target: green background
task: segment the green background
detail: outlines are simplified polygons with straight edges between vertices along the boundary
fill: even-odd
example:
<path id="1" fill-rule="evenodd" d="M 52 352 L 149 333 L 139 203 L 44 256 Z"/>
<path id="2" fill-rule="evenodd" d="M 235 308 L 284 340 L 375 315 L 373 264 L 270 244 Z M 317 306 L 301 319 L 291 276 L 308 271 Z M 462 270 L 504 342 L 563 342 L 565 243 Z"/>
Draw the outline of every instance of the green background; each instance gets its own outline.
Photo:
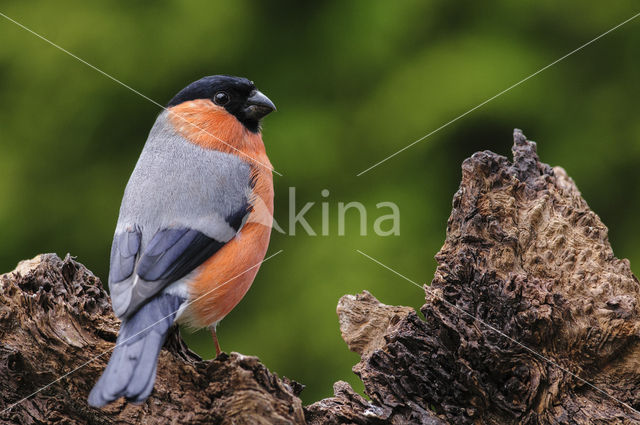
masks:
<path id="1" fill-rule="evenodd" d="M 635 2 L 581 2 L 443 1 L 326 1 L 308 7 L 292 1 L 250 2 L 167 1 L 151 2 L 1 2 L 1 11 L 163 105 L 187 83 L 206 75 L 224 73 L 249 77 L 277 104 L 279 110 L 264 121 L 264 139 L 272 162 L 283 177 L 275 176 L 277 222 L 287 227 L 288 187 L 296 187 L 298 210 L 305 202 L 315 202 L 306 218 L 319 233 L 322 201 L 329 203 L 330 236 L 308 236 L 299 226 L 295 236 L 273 233 L 269 252 L 285 251 L 264 264 L 249 294 L 218 328 L 223 349 L 258 356 L 271 370 L 306 384 L 303 399 L 308 403 L 331 394 L 333 381 L 345 379 L 361 389 L 350 369 L 359 360 L 341 340 L 335 309 L 339 297 L 367 289 L 385 303 L 421 307 L 423 292 L 355 252 L 358 248 L 420 283 L 429 282 L 435 269 L 434 255 L 442 245 L 452 197 L 459 184 L 461 162 L 476 151 L 488 149 L 510 155 L 512 129 L 517 126 L 538 143 L 542 160 L 553 165 L 562 165 L 576 181 L 588 203 L 610 228 L 610 239 L 617 256 L 639 262 L 640 154 L 640 17 L 358 178 L 357 173 L 456 117 L 640 11 Z M 110 246 L 123 188 L 160 108 L 0 17 L 0 271 L 10 271 L 18 261 L 43 252 L 71 253 L 106 281 Z M 374 219 L 388 211 L 376 210 L 376 203 L 394 201 L 401 210 L 401 236 L 380 237 L 372 233 Z M 337 204 L 360 201 L 367 207 L 369 236 L 360 236 L 357 213 L 349 213 L 345 236 L 337 236 Z M 188 337 L 191 347 L 207 358 L 214 352 L 206 331 Z M 331 192 L 327 199 L 319 195 L 324 188 Z"/>

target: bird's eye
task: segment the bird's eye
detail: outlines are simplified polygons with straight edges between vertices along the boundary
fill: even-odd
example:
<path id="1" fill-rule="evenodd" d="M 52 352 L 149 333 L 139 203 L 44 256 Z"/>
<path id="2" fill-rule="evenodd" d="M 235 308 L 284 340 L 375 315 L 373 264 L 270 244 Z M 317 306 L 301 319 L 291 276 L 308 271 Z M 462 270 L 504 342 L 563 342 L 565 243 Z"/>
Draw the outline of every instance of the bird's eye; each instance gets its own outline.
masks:
<path id="1" fill-rule="evenodd" d="M 229 103 L 230 99 L 229 95 L 225 92 L 220 91 L 222 92 L 217 92 L 214 97 L 214 102 L 218 105 L 223 106 Z"/>

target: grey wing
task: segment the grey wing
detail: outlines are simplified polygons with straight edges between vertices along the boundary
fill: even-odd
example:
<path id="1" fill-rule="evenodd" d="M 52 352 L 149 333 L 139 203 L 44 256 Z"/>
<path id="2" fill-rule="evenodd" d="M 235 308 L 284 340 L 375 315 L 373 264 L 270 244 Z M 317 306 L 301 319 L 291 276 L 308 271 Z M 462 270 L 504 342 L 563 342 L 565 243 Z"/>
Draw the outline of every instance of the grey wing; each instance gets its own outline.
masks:
<path id="1" fill-rule="evenodd" d="M 109 278 L 110 283 L 122 282 L 133 274 L 138 254 L 140 250 L 141 236 L 141 230 L 136 226 L 131 226 L 123 231 L 116 233 L 112 244 L 110 265 Z"/>
<path id="2" fill-rule="evenodd" d="M 195 229 L 180 227 L 182 228 L 164 228 L 157 232 L 142 252 L 138 252 L 140 245 L 141 234 L 138 227 L 116 234 L 113 242 L 110 269 L 110 284 L 113 308 L 118 317 L 126 318 L 135 312 L 148 300 L 170 284 L 184 277 L 217 252 L 226 242 L 210 237 Z M 237 232 L 244 218 L 252 210 L 248 200 L 243 209 L 239 210 L 235 216 L 227 217 L 226 222 Z"/>
<path id="3" fill-rule="evenodd" d="M 114 311 L 120 318 L 127 318 L 147 301 L 172 283 L 188 275 L 235 236 L 252 207 L 250 199 L 253 185 L 249 165 L 234 155 L 200 148 L 177 136 L 164 120 L 164 112 L 156 122 L 125 191 L 111 253 L 109 284 Z"/>

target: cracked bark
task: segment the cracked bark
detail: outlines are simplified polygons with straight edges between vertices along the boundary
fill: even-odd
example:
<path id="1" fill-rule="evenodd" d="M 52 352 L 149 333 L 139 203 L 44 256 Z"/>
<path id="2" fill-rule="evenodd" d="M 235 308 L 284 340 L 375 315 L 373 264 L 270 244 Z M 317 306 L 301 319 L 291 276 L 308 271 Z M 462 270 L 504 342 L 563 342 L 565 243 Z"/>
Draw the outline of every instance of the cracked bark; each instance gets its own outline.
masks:
<path id="1" fill-rule="evenodd" d="M 581 197 L 579 190 L 563 169 L 540 163 L 535 146 L 518 130 L 514 131 L 513 162 L 491 152 L 478 152 L 462 164 L 462 182 L 453 200 L 453 211 L 448 221 L 446 242 L 436 257 L 438 266 L 431 286 L 425 288 L 424 320 L 411 310 L 381 305 L 370 293 L 343 297 L 338 307 L 343 337 L 351 349 L 361 354 L 361 361 L 354 367 L 373 403 L 383 412 L 380 419 L 389 423 L 461 424 L 640 424 L 640 355 L 639 284 L 627 261 L 616 259 L 607 238 L 607 228 Z M 306 408 L 308 423 L 376 423 L 364 406 L 352 403 L 352 390 L 341 385 L 335 396 Z M 357 421 L 333 414 L 336 405 L 352 405 L 349 413 L 360 412 Z M 555 363 L 550 363 L 508 338 L 519 342 Z M 575 377 L 583 378 L 598 389 Z"/>
<path id="2" fill-rule="evenodd" d="M 409 307 L 384 306 L 368 292 L 343 297 L 337 306 L 341 333 L 349 348 L 362 356 L 354 371 L 363 381 L 368 399 L 354 392 L 345 381 L 334 384 L 335 396 L 304 407 L 298 397 L 303 386 L 269 372 L 256 358 L 234 353 L 205 362 L 187 349 L 176 331 L 160 355 L 157 384 L 151 398 L 139 407 L 118 402 L 101 411 L 86 406 L 86 395 L 108 359 L 108 353 L 15 406 L 19 400 L 113 347 L 118 327 L 99 279 L 73 259 L 46 254 L 21 264 L 14 272 L 0 276 L 0 419 L 5 423 L 35 424 L 40 423 L 170 423 L 419 424 L 640 424 L 640 375 L 640 286 L 627 261 L 616 259 L 607 239 L 607 229 L 582 198 L 575 184 L 560 167 L 552 168 L 539 161 L 535 145 L 516 130 L 512 161 L 490 152 L 477 153 L 463 163 L 461 187 L 455 195 L 444 246 L 436 256 L 438 267 L 431 285 L 425 288 L 424 319 Z"/>
<path id="3" fill-rule="evenodd" d="M 157 379 L 152 398 L 140 406 L 125 403 L 121 400 L 102 410 L 90 408 L 85 401 L 89 391 L 104 367 L 115 342 L 119 324 L 112 312 L 108 297 L 97 278 L 83 266 L 68 256 L 63 260 L 52 254 L 46 254 L 20 264 L 17 270 L 0 278 L 0 392 L 3 410 L 66 373 L 80 369 L 0 415 L 2 423 L 31 424 L 49 423 L 92 424 L 189 423 L 200 424 L 223 423 L 243 424 L 304 423 L 301 400 L 297 397 L 302 388 L 299 384 L 278 377 L 267 370 L 257 358 L 234 353 L 220 356 L 213 361 L 204 361 L 186 348 L 177 331 L 170 336 L 159 358 Z M 91 362 L 94 357 L 105 352 L 103 356 Z"/>

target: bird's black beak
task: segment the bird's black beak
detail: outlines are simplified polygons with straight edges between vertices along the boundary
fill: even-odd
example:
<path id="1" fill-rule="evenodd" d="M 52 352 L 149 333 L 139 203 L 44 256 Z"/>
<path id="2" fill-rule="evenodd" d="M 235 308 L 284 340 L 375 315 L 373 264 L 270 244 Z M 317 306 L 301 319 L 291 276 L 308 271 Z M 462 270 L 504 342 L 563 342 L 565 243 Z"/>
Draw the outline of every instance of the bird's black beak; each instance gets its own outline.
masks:
<path id="1" fill-rule="evenodd" d="M 258 90 L 254 90 L 250 95 L 250 96 L 247 100 L 246 105 L 244 109 L 245 115 L 249 118 L 256 120 L 259 120 L 270 113 L 276 110 L 274 103 L 266 96 Z"/>

